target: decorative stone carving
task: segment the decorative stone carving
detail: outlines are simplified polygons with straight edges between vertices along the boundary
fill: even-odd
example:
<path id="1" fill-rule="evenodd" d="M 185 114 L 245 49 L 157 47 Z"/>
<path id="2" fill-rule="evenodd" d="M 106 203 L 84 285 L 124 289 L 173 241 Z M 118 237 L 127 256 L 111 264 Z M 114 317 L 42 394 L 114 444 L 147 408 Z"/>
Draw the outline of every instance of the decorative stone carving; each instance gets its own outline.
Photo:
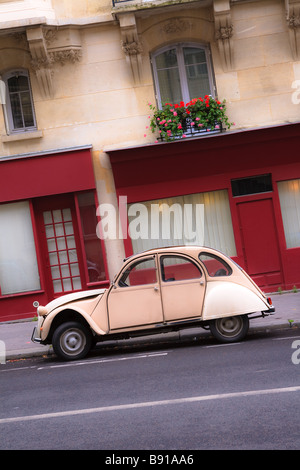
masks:
<path id="1" fill-rule="evenodd" d="M 230 4 L 230 0 L 214 0 L 213 5 L 213 9 L 215 25 L 215 37 L 218 44 L 219 51 L 221 59 L 222 65 L 224 71 L 229 71 L 234 69 L 234 64 L 233 35 L 233 27 L 231 19 Z"/>
<path id="2" fill-rule="evenodd" d="M 81 59 L 82 53 L 79 32 L 73 28 L 63 30 L 59 38 L 59 32 L 57 28 L 47 28 L 40 26 L 26 29 L 26 35 L 31 57 L 31 65 L 37 77 L 41 92 L 45 98 L 51 98 L 53 95 L 53 88 L 52 79 L 54 72 L 53 67 L 56 62 L 63 65 L 67 62 L 75 63 Z"/>
<path id="3" fill-rule="evenodd" d="M 190 28 L 191 27 L 191 23 L 190 22 L 180 18 L 175 18 L 168 21 L 167 22 L 167 23 L 162 26 L 162 31 L 166 33 L 167 34 L 171 34 L 173 33 L 178 34 L 184 32 Z"/>
<path id="4" fill-rule="evenodd" d="M 32 60 L 31 59 L 31 64 L 36 74 L 40 88 L 41 92 L 45 98 L 51 98 L 53 94 L 53 90 L 51 64 L 51 60 L 48 53 L 42 27 L 38 26 L 39 27 L 28 28 L 26 31 L 27 39 Z"/>
<path id="5" fill-rule="evenodd" d="M 286 0 L 285 5 L 286 3 L 286 18 L 289 29 L 289 37 L 292 53 L 294 60 L 300 60 L 300 0 Z"/>
<path id="6" fill-rule="evenodd" d="M 121 43 L 122 48 L 126 56 L 126 60 L 130 66 L 133 78 L 134 84 L 138 86 L 141 82 L 142 76 L 142 60 L 141 56 L 142 50 L 142 46 L 138 37 L 136 21 L 134 13 L 121 14 L 119 19 L 121 30 L 121 34 L 122 38 Z"/>
<path id="7" fill-rule="evenodd" d="M 76 62 L 80 60 L 82 56 L 82 52 L 81 49 L 73 48 L 69 48 L 71 49 L 63 50 L 57 50 L 49 52 L 49 56 L 52 63 L 57 62 L 63 65 L 67 62 L 75 63 Z"/>

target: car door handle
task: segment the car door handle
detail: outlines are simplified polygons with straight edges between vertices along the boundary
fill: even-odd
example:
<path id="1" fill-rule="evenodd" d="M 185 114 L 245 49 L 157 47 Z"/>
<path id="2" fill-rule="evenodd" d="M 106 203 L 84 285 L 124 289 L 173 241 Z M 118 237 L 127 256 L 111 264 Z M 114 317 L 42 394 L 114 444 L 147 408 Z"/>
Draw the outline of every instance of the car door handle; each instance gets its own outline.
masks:
<path id="1" fill-rule="evenodd" d="M 158 291 L 159 289 L 156 285 L 154 288 L 154 291 Z"/>
<path id="2" fill-rule="evenodd" d="M 200 285 L 203 286 L 204 285 L 204 281 L 200 281 Z"/>

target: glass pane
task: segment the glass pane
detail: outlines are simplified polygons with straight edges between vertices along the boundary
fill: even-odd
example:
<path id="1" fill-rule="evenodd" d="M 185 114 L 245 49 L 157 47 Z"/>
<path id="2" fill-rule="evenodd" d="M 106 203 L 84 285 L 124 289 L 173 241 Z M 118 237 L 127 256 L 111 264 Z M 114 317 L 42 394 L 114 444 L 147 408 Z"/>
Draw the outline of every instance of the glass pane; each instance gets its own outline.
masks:
<path id="1" fill-rule="evenodd" d="M 85 251 L 86 256 L 88 273 L 90 282 L 95 282 L 105 280 L 106 278 L 105 266 L 103 256 L 101 243 L 96 233 L 96 230 L 98 222 L 96 215 L 95 197 L 93 192 L 78 194 L 78 202 L 80 213 L 81 224 Z M 72 244 L 73 239 L 71 237 L 68 241 L 68 246 Z"/>
<path id="2" fill-rule="evenodd" d="M 157 70 L 162 69 L 173 67 L 177 67 L 178 66 L 176 49 L 172 49 L 159 54 L 156 58 L 156 64 Z"/>
<path id="3" fill-rule="evenodd" d="M 67 209 L 63 209 L 63 218 L 66 223 L 66 221 L 70 221 L 72 220 L 71 211 L 69 208 L 65 208 Z"/>
<path id="4" fill-rule="evenodd" d="M 57 246 L 58 250 L 64 250 L 66 247 L 66 242 L 64 237 L 60 237 L 62 238 L 57 238 Z"/>
<path id="5" fill-rule="evenodd" d="M 44 223 L 47 224 L 52 224 L 52 215 L 51 211 L 44 211 L 43 213 Z"/>
<path id="6" fill-rule="evenodd" d="M 57 253 L 49 253 L 49 256 L 50 266 L 58 265 L 58 258 Z"/>
<path id="7" fill-rule="evenodd" d="M 64 229 L 63 224 L 55 224 L 55 231 L 56 237 L 59 237 L 64 236 Z"/>
<path id="8" fill-rule="evenodd" d="M 204 264 L 208 272 L 209 276 L 213 277 L 228 276 L 232 273 L 232 271 L 229 265 L 223 260 L 217 256 L 207 253 L 200 253 L 199 258 Z"/>
<path id="9" fill-rule="evenodd" d="M 59 210 L 54 210 L 52 211 L 53 219 L 53 220 L 55 223 L 62 222 L 62 218 L 61 211 Z"/>
<path id="10" fill-rule="evenodd" d="M 59 252 L 59 258 L 60 264 L 67 263 L 68 263 L 68 260 L 67 251 L 63 251 Z"/>
<path id="11" fill-rule="evenodd" d="M 166 256 L 162 258 L 161 263 L 162 280 L 165 282 L 171 282 L 180 280 L 195 279 L 199 279 L 202 274 L 199 269 L 195 264 L 184 258 L 176 256 Z"/>
<path id="12" fill-rule="evenodd" d="M 72 278 L 73 285 L 73 289 L 76 290 L 80 290 L 82 287 L 80 277 L 75 277 L 77 278 Z"/>
<path id="13" fill-rule="evenodd" d="M 22 115 L 21 103 L 20 102 L 19 95 L 17 94 L 12 94 L 14 95 L 10 95 L 11 109 L 14 129 L 17 129 L 25 127 L 24 126 Z"/>
<path id="14" fill-rule="evenodd" d="M 160 54 L 155 59 L 160 92 L 162 105 L 167 102 L 178 103 L 182 100 L 182 95 L 180 81 L 179 71 L 177 59 L 177 54 L 176 49 L 171 49 Z"/>
<path id="15" fill-rule="evenodd" d="M 300 246 L 300 179 L 294 179 L 296 180 L 284 181 L 278 183 L 278 187 L 281 210 L 283 222 L 286 241 L 287 248 L 292 248 Z"/>
<path id="16" fill-rule="evenodd" d="M 71 275 L 74 276 L 78 276 L 79 274 L 79 267 L 77 263 L 72 264 L 70 265 L 71 271 Z"/>
<path id="17" fill-rule="evenodd" d="M 71 279 L 63 279 L 63 285 L 64 291 L 70 291 L 72 290 L 72 286 Z"/>
<path id="18" fill-rule="evenodd" d="M 36 290 L 40 289 L 40 284 L 36 253 L 29 204 L 26 200 L 25 202 L 0 205 L 0 294 L 4 295 Z"/>
<path id="19" fill-rule="evenodd" d="M 184 48 L 183 51 L 184 55 L 184 59 L 186 70 L 187 81 L 189 92 L 190 99 L 211 94 L 209 79 L 208 69 L 206 61 L 206 57 L 204 49 L 192 48 Z"/>
<path id="20" fill-rule="evenodd" d="M 28 79 L 26 76 L 22 75 L 17 75 L 14 77 L 12 77 L 8 79 L 8 84 L 9 92 L 16 92 L 23 91 L 27 91 L 29 90 L 29 86 Z"/>
<path id="21" fill-rule="evenodd" d="M 119 286 L 122 287 L 134 286 L 147 284 L 151 284 L 156 283 L 156 268 L 154 259 L 149 259 L 147 260 L 139 261 L 134 263 L 125 270 L 119 282 Z"/>
<path id="22" fill-rule="evenodd" d="M 161 100 L 162 105 L 168 102 L 175 103 L 179 103 L 182 99 L 182 95 L 180 83 L 179 71 L 178 67 L 174 69 L 170 69 L 162 70 L 157 72 L 158 77 Z"/>
<path id="23" fill-rule="evenodd" d="M 54 280 L 53 283 L 54 293 L 62 292 L 62 284 L 60 280 Z"/>
<path id="24" fill-rule="evenodd" d="M 34 126 L 34 122 L 32 106 L 30 92 L 28 91 L 29 92 L 24 92 L 20 93 L 20 99 L 21 101 L 23 114 L 24 122 L 25 127 L 30 127 Z"/>

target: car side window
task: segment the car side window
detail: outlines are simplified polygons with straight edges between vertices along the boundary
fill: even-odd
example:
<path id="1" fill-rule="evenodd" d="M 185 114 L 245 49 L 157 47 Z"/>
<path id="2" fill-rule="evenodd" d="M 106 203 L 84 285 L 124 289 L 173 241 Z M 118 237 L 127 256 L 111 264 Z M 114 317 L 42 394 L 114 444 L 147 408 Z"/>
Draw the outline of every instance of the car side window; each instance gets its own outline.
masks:
<path id="1" fill-rule="evenodd" d="M 152 259 L 140 260 L 135 262 L 130 265 L 124 270 L 118 283 L 119 287 L 125 287 L 152 284 L 157 282 L 156 269 L 155 259 L 151 258 Z"/>
<path id="2" fill-rule="evenodd" d="M 203 252 L 199 254 L 199 256 L 200 261 L 202 261 L 206 268 L 209 276 L 211 277 L 228 276 L 232 274 L 232 270 L 231 268 L 224 260 L 217 256 L 209 253 L 208 253 Z"/>
<path id="3" fill-rule="evenodd" d="M 174 255 L 168 256 L 161 256 L 161 271 L 162 281 L 166 282 L 170 282 L 174 281 L 192 279 L 198 279 L 202 277 L 202 273 L 199 267 L 194 263 L 186 258 Z"/>

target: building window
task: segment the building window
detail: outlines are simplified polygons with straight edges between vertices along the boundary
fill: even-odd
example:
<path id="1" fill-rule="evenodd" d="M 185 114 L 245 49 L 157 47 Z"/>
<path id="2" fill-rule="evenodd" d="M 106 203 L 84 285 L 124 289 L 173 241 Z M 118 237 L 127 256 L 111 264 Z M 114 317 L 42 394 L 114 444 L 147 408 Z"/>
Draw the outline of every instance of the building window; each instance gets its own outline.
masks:
<path id="1" fill-rule="evenodd" d="M 278 188 L 280 203 L 285 235 L 287 248 L 300 247 L 300 179 L 296 179 L 294 180 L 278 182 Z"/>
<path id="2" fill-rule="evenodd" d="M 31 291 L 35 291 L 40 289 L 40 283 L 35 246 L 30 209 L 28 201 L 23 202 L 13 203 L 0 205 L 0 295 L 5 295 Z"/>
<path id="3" fill-rule="evenodd" d="M 210 55 L 208 47 L 195 44 L 180 44 L 166 47 L 155 52 L 152 56 L 152 63 L 158 104 L 161 106 L 167 102 L 178 103 L 181 101 L 187 102 L 194 98 L 203 97 L 206 95 L 210 95 L 214 96 L 214 85 L 212 69 L 210 61 Z"/>
<path id="4" fill-rule="evenodd" d="M 176 245 L 205 245 L 219 250 L 229 256 L 236 256 L 236 249 L 227 189 L 195 194 L 130 204 L 128 208 L 129 232 L 131 239 L 134 254 L 153 248 Z"/>
<path id="5" fill-rule="evenodd" d="M 36 123 L 29 77 L 27 71 L 23 70 L 16 70 L 7 73 L 2 77 L 6 90 L 6 117 L 8 132 L 12 133 L 36 130 Z"/>
<path id="6" fill-rule="evenodd" d="M 271 174 L 265 174 L 267 175 L 262 175 L 244 178 L 239 179 L 235 179 L 231 181 L 232 191 L 234 197 L 261 193 L 266 192 L 270 192 L 273 190 L 272 185 L 272 181 Z"/>

